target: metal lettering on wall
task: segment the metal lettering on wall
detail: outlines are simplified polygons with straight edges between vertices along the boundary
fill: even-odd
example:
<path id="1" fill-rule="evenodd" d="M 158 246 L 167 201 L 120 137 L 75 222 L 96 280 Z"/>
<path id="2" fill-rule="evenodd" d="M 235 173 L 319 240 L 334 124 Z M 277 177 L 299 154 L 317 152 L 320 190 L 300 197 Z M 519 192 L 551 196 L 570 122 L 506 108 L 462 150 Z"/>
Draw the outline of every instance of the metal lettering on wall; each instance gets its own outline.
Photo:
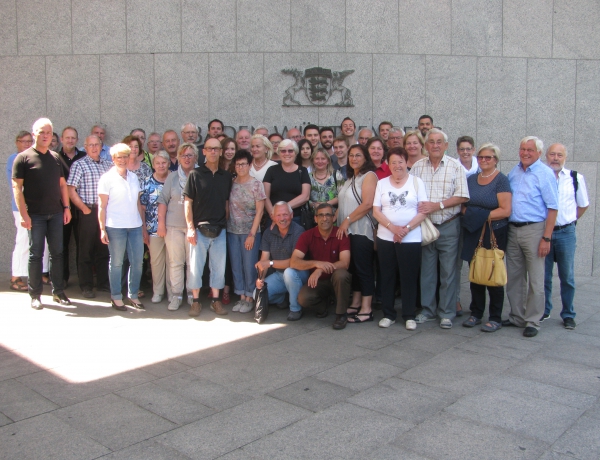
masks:
<path id="1" fill-rule="evenodd" d="M 351 95 L 351 91 L 347 87 L 343 86 L 344 79 L 355 71 L 354 70 L 334 71 L 324 68 L 318 67 L 315 67 L 303 70 L 300 70 L 295 68 L 283 69 L 282 74 L 293 76 L 296 82 L 285 90 L 283 100 L 283 106 L 321 106 L 344 107 L 353 107 L 354 105 Z"/>

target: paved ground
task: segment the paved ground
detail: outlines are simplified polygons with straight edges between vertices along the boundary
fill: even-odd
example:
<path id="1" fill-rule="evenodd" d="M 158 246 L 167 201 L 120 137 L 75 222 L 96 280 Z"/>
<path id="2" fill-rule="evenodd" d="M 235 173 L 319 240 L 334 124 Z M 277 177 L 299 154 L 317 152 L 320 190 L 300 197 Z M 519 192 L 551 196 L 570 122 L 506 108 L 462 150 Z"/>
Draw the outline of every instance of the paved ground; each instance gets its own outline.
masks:
<path id="1" fill-rule="evenodd" d="M 82 300 L 77 288 L 68 289 L 74 305 L 68 309 L 51 304 L 49 295 L 42 298 L 48 305 L 43 311 L 30 310 L 27 294 L 0 291 L 0 458 L 5 459 L 281 459 L 600 459 L 600 313 L 598 307 L 600 288 L 597 278 L 579 278 L 576 299 L 577 329 L 565 331 L 556 310 L 535 339 L 523 339 L 520 329 L 506 328 L 492 335 L 461 327 L 458 318 L 450 331 L 429 323 L 410 333 L 399 323 L 386 330 L 377 327 L 377 322 L 348 326 L 344 331 L 331 330 L 332 316 L 321 320 L 308 313 L 299 323 L 285 322 L 286 312 L 274 310 L 265 325 L 255 324 L 250 315 L 234 313 L 218 318 L 205 306 L 199 319 L 188 318 L 186 307 L 175 313 L 166 311 L 166 303 L 148 306 L 146 313 L 119 312 L 107 307 L 107 293 L 92 302 Z M 469 294 L 465 283 L 462 294 L 463 304 L 468 304 Z"/>

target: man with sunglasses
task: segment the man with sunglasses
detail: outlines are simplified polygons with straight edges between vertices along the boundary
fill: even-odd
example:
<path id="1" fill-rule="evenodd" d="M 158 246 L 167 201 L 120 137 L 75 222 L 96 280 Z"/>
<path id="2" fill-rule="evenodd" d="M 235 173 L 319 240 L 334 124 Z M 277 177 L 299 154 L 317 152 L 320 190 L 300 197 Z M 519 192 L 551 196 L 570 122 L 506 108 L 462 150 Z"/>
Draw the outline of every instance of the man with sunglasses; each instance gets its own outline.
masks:
<path id="1" fill-rule="evenodd" d="M 337 227 L 333 225 L 334 212 L 332 206 L 326 203 L 322 203 L 317 207 L 315 219 L 317 226 L 303 233 L 298 240 L 290 261 L 290 268 L 296 270 L 311 270 L 307 284 L 302 287 L 298 295 L 298 303 L 304 308 L 311 308 L 317 311 L 316 317 L 325 318 L 328 313 L 328 301 L 331 296 L 336 296 L 336 318 L 332 326 L 336 330 L 345 328 L 347 321 L 347 309 L 350 301 L 352 276 L 348 271 L 350 260 L 350 242 L 348 237 L 344 236 L 340 239 L 336 238 Z"/>

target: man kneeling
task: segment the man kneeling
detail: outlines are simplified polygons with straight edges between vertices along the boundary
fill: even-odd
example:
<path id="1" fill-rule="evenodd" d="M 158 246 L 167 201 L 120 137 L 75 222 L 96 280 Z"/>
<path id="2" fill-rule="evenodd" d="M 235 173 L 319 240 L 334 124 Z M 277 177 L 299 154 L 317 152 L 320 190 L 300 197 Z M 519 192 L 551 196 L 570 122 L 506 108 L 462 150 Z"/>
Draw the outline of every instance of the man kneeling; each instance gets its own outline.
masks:
<path id="1" fill-rule="evenodd" d="M 298 302 L 302 307 L 315 309 L 318 317 L 324 318 L 328 313 L 328 301 L 330 296 L 335 295 L 336 299 L 336 318 L 333 324 L 333 329 L 343 329 L 347 323 L 347 317 L 346 313 L 350 298 L 351 290 L 351 275 L 348 271 L 350 260 L 350 242 L 348 236 L 343 236 L 340 240 L 336 236 L 337 228 L 333 224 L 334 211 L 331 205 L 324 203 L 317 207 L 315 219 L 318 226 L 305 232 L 300 236 L 290 261 L 290 268 L 296 270 L 312 270 L 307 284 L 301 288 L 298 297 Z"/>

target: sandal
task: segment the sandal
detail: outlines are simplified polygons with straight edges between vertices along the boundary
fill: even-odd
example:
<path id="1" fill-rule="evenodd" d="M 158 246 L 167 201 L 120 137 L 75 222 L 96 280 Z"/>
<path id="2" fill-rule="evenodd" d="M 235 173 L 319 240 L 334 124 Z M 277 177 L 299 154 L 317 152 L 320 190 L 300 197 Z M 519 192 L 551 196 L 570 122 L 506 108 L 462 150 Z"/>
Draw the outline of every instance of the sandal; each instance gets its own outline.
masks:
<path id="1" fill-rule="evenodd" d="M 138 298 L 144 298 L 145 296 L 145 294 L 143 290 L 139 290 L 138 293 Z"/>
<path id="2" fill-rule="evenodd" d="M 355 307 L 349 306 L 348 308 L 347 306 L 347 311 L 346 313 L 348 317 L 353 317 L 357 315 L 360 312 L 361 306 Z"/>
<path id="3" fill-rule="evenodd" d="M 360 323 L 374 321 L 373 312 L 368 312 L 370 313 L 358 313 L 353 316 L 348 318 L 348 322 L 353 323 Z M 366 317 L 365 319 L 361 319 L 361 317 Z"/>
<path id="4" fill-rule="evenodd" d="M 19 277 L 17 279 L 13 280 L 10 281 L 10 288 L 11 290 L 23 292 L 28 291 L 28 287 L 26 283 Z"/>
<path id="5" fill-rule="evenodd" d="M 494 332 L 502 328 L 502 324 L 494 321 L 488 321 L 488 323 L 484 324 L 481 328 L 482 331 L 487 332 Z"/>
<path id="6" fill-rule="evenodd" d="M 479 319 L 473 316 L 470 316 L 467 320 L 462 323 L 463 327 L 471 328 L 477 325 L 482 323 L 481 319 Z"/>
<path id="7" fill-rule="evenodd" d="M 45 275 L 42 275 L 42 281 L 43 285 L 50 285 L 51 283 L 49 276 Z"/>
<path id="8" fill-rule="evenodd" d="M 458 317 L 463 316 L 463 312 L 461 302 L 460 304 L 460 300 L 458 303 L 457 301 L 456 316 Z"/>

